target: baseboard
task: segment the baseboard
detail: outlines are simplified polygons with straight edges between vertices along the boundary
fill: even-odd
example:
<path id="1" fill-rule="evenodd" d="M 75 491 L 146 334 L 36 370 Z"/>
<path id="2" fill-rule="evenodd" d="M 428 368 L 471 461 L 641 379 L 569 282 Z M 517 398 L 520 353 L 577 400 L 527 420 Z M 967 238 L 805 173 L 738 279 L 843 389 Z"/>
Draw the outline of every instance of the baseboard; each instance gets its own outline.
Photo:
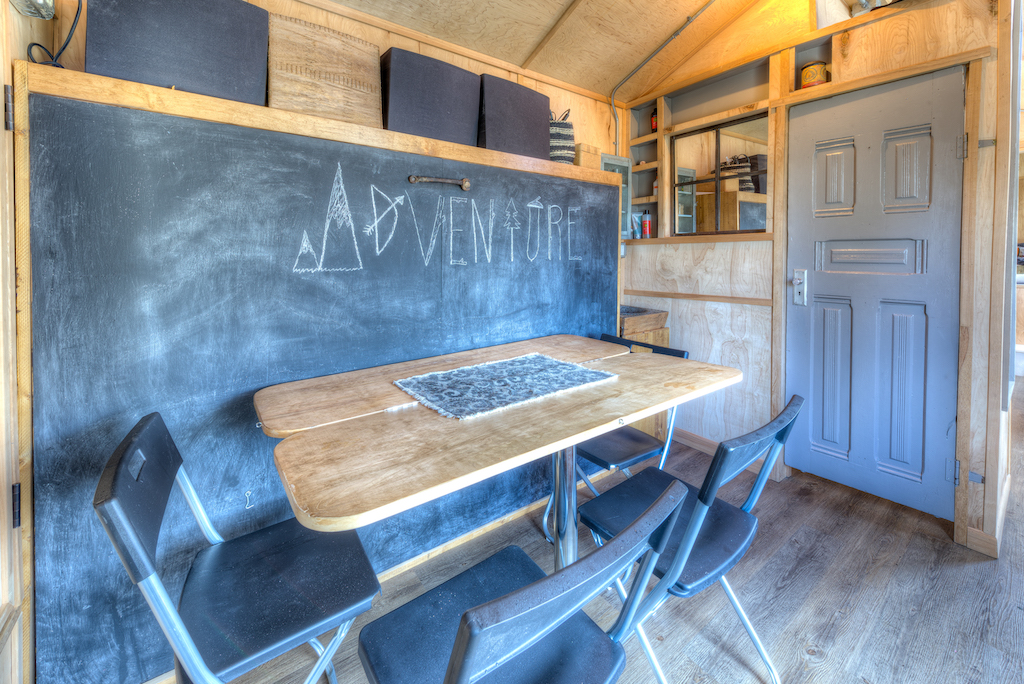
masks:
<path id="1" fill-rule="evenodd" d="M 696 434 L 678 428 L 674 428 L 673 440 L 695 449 L 709 455 L 713 455 L 718 446 L 718 443 Z"/>

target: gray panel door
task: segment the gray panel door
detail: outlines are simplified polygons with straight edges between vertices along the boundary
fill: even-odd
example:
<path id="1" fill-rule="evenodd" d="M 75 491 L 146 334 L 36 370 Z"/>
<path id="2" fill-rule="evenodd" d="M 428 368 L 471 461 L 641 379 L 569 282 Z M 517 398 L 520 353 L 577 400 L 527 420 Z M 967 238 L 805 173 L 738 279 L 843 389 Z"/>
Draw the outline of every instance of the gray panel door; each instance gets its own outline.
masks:
<path id="1" fill-rule="evenodd" d="M 794 107 L 790 114 L 788 275 L 787 340 L 787 393 L 804 395 L 809 402 L 786 447 L 786 463 L 797 468 L 949 520 L 954 512 L 953 476 L 959 329 L 959 259 L 963 165 L 957 151 L 964 120 L 964 73 L 959 67 Z"/>

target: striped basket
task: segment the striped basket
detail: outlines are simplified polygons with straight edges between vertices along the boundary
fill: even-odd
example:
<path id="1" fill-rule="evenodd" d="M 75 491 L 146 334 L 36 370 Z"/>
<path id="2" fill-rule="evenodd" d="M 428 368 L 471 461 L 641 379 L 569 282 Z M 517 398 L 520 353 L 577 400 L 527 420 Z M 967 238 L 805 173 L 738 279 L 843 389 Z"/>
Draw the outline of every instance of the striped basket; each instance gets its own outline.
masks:
<path id="1" fill-rule="evenodd" d="M 553 110 L 550 114 L 550 157 L 552 161 L 569 164 L 573 164 L 575 160 L 575 148 L 573 124 L 568 118 L 570 112 L 567 108 L 560 118 L 556 119 Z"/>

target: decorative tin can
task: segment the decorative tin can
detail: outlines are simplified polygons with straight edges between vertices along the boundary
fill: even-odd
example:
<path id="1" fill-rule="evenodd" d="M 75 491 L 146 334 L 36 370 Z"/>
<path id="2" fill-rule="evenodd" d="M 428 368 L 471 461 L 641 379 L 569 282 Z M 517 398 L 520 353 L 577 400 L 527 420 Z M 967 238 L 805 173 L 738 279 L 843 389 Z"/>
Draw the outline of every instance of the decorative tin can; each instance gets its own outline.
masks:
<path id="1" fill-rule="evenodd" d="M 821 84 L 827 82 L 827 74 L 824 61 L 817 61 L 806 64 L 801 70 L 801 88 L 809 87 Z"/>

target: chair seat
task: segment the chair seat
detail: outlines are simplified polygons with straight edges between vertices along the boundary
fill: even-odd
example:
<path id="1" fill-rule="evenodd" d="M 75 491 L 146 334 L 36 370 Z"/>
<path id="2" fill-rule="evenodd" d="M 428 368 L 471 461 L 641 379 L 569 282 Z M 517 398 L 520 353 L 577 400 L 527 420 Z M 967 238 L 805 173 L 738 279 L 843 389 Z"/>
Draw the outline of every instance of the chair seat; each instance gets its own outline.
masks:
<path id="1" fill-rule="evenodd" d="M 584 458 L 608 470 L 615 468 L 627 468 L 653 457 L 660 456 L 664 446 L 663 442 L 648 434 L 631 426 L 624 426 L 613 431 L 578 444 L 576 448 L 577 456 Z"/>
<path id="2" fill-rule="evenodd" d="M 678 581 L 670 591 L 676 596 L 687 597 L 695 595 L 728 572 L 742 557 L 754 539 L 757 527 L 757 518 L 735 506 L 716 498 L 709 509 L 690 556 Z M 643 513 L 665 488 L 668 482 L 679 478 L 653 467 L 644 470 L 579 507 L 580 520 L 604 539 L 610 539 Z M 689 489 L 669 541 L 655 568 L 655 574 L 661 578 L 670 566 L 688 525 L 698 498 L 698 489 L 684 482 Z"/>
<path id="3" fill-rule="evenodd" d="M 179 614 L 211 671 L 227 681 L 325 632 L 369 609 L 374 596 L 381 590 L 376 575 L 355 532 L 319 532 L 302 527 L 294 518 L 204 549 L 197 554 L 185 582 L 179 604 Z"/>
<path id="4" fill-rule="evenodd" d="M 497 598 L 545 577 L 544 572 L 519 547 L 510 546 L 457 576 L 363 627 L 359 636 L 359 654 L 368 677 L 373 684 L 443 684 L 462 614 L 467 610 Z M 584 612 L 578 612 L 537 643 L 480 679 L 481 684 L 525 683 L 548 684 L 610 683 L 617 680 L 624 668 L 625 655 L 621 645 L 614 643 Z"/>

